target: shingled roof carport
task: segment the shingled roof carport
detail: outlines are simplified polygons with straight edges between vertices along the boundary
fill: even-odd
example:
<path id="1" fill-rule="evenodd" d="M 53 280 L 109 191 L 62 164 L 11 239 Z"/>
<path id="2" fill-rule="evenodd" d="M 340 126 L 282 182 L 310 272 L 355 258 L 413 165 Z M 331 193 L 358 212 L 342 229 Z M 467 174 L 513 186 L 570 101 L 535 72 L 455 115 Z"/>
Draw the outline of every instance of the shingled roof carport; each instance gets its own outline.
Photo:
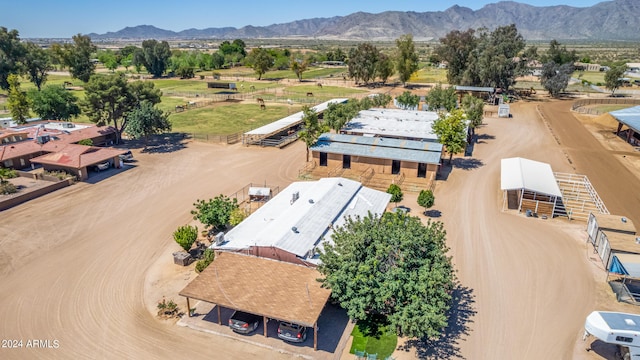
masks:
<path id="1" fill-rule="evenodd" d="M 218 252 L 213 262 L 178 294 L 187 298 L 187 308 L 190 308 L 189 299 L 191 298 L 218 305 L 218 320 L 220 324 L 220 306 L 263 316 L 264 335 L 267 336 L 267 318 L 294 323 L 314 329 L 314 350 L 317 350 L 317 321 L 331 293 L 330 289 L 322 288 L 321 283 L 316 280 L 322 276 L 316 269 L 284 262 L 229 252 Z"/>

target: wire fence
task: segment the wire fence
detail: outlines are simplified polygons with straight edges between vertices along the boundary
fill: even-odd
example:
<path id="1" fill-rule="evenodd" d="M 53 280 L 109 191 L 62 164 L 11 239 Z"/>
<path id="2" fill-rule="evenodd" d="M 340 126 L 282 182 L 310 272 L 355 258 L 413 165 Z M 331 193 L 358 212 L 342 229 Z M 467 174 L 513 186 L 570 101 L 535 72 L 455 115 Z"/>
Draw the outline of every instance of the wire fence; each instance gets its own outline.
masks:
<path id="1" fill-rule="evenodd" d="M 596 115 L 600 115 L 606 112 L 596 108 L 588 107 L 594 105 L 640 105 L 640 99 L 631 99 L 609 98 L 604 98 L 602 99 L 583 99 L 575 101 L 572 106 L 572 110 L 579 113 L 585 114 Z"/>

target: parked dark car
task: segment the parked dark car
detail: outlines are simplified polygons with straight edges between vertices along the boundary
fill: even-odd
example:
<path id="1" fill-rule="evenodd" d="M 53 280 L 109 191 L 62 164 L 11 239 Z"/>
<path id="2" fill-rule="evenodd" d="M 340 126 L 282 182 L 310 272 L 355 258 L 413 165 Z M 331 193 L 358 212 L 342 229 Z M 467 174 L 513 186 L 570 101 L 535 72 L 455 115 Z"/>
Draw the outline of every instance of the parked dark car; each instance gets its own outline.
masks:
<path id="1" fill-rule="evenodd" d="M 293 342 L 305 342 L 307 334 L 306 333 L 306 327 L 299 325 L 291 323 L 285 322 L 280 322 L 278 329 L 278 337 L 286 341 Z"/>
<path id="2" fill-rule="evenodd" d="M 260 317 L 256 315 L 240 311 L 235 311 L 229 320 L 229 327 L 235 332 L 244 334 L 248 334 L 254 331 L 258 326 L 260 321 Z"/>

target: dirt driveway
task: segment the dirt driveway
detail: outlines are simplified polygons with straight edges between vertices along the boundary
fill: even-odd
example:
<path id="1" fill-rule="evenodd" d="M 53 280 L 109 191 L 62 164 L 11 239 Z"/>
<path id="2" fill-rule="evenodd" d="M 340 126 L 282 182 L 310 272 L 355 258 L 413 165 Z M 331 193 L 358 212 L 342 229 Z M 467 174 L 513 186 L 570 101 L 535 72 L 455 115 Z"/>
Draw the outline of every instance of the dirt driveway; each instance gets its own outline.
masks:
<path id="1" fill-rule="evenodd" d="M 156 320 L 145 307 L 145 281 L 147 269 L 174 244 L 170 233 L 190 220 L 189 210 L 196 199 L 232 193 L 250 182 L 285 186 L 295 179 L 304 159 L 305 152 L 303 143 L 297 143 L 282 151 L 276 149 L 192 143 L 160 149 L 167 152 L 136 154 L 137 167 L 92 184 L 80 183 L 2 212 L 0 220 L 0 320 L 0 338 L 22 340 L 22 348 L 12 349 L 0 348 L 0 359 L 167 359 L 256 358 L 279 359 L 291 356 L 191 330 Z M 27 348 L 26 342 L 31 339 L 57 340 L 58 348 Z"/>
<path id="2" fill-rule="evenodd" d="M 265 148 L 188 143 L 152 153 L 137 154 L 138 166 L 92 184 L 78 184 L 0 213 L 0 338 L 26 341 L 30 339 L 57 340 L 58 348 L 0 348 L 1 359 L 125 359 L 211 358 L 238 359 L 278 359 L 292 356 L 252 345 L 183 328 L 154 318 L 148 306 L 158 283 L 146 283 L 159 258 L 168 256 L 175 247 L 170 235 L 176 227 L 190 221 L 189 211 L 195 199 L 232 193 L 250 182 L 265 182 L 283 187 L 293 181 L 304 161 L 304 145 L 299 142 L 282 150 Z M 536 112 L 537 102 L 513 104 L 511 119 L 489 118 L 479 134 L 473 157 L 457 159 L 452 172 L 436 188 L 436 209 L 440 211 L 448 234 L 448 241 L 461 283 L 460 295 L 467 306 L 458 313 L 447 340 L 432 348 L 418 347 L 419 355 L 443 358 L 490 359 L 561 359 L 584 358 L 577 345 L 586 315 L 603 301 L 603 278 L 598 272 L 585 244 L 584 224 L 557 220 L 540 220 L 501 210 L 502 195 L 499 189 L 500 158 L 519 156 L 550 163 L 555 171 L 582 173 L 588 175 L 612 211 L 630 211 L 627 215 L 638 222 L 620 195 L 607 189 L 628 178 L 615 176 L 602 182 L 590 172 L 603 169 L 587 166 L 591 155 L 568 145 L 569 161 Z M 561 116 L 564 105 L 550 104 L 550 117 L 569 125 L 569 114 Z M 416 349 L 396 353 L 397 359 L 416 358 Z M 589 134 L 570 133 L 580 143 L 585 145 Z M 604 156 L 602 166 L 612 166 Z M 563 145 L 564 131 L 557 130 Z M 174 276 L 192 276 L 178 271 Z"/>

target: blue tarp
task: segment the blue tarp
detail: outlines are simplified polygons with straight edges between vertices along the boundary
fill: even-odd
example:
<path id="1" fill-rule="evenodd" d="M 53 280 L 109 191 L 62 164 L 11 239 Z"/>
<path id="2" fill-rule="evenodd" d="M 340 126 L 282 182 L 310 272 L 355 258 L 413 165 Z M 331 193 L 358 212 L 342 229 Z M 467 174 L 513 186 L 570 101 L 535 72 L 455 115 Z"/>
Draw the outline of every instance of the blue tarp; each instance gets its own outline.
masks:
<path id="1" fill-rule="evenodd" d="M 611 272 L 625 275 L 629 275 L 628 271 L 625 268 L 618 258 L 615 254 L 612 258 L 609 270 Z"/>

